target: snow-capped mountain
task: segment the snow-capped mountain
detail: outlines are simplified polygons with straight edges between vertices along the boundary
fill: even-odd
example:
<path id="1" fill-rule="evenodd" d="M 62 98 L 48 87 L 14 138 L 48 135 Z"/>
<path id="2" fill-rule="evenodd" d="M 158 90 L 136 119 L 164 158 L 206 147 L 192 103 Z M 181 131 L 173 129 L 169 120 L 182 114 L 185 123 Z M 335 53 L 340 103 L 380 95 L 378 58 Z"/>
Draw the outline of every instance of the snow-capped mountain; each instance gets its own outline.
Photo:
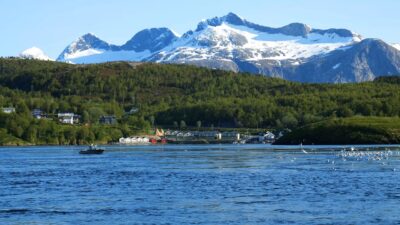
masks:
<path id="1" fill-rule="evenodd" d="M 31 47 L 31 48 L 25 50 L 19 54 L 19 57 L 27 59 L 35 59 L 40 60 L 55 61 L 49 57 L 39 48 L 35 47 Z"/>
<path id="2" fill-rule="evenodd" d="M 60 55 L 57 59 L 59 61 L 73 62 L 76 60 L 90 56 L 97 55 L 116 50 L 120 50 L 117 46 L 111 45 L 95 36 L 94 34 L 88 33 L 79 38 L 68 46 Z M 83 61 L 79 63 L 91 63 L 89 62 Z"/>
<path id="3" fill-rule="evenodd" d="M 334 51 L 327 55 L 322 57 L 315 57 L 300 65 L 292 73 L 288 72 L 285 77 L 286 79 L 304 82 L 326 82 L 337 83 L 358 82 L 369 81 L 374 79 L 379 76 L 396 76 L 400 75 L 400 51 L 399 51 L 381 40 L 375 39 L 365 39 L 360 42 L 353 45 L 345 51 L 339 50 Z"/>
<path id="4" fill-rule="evenodd" d="M 152 29 L 148 29 L 141 31 L 123 45 L 119 46 L 109 44 L 94 35 L 90 33 L 86 34 L 79 38 L 67 47 L 56 60 L 75 63 L 97 63 L 113 61 L 141 61 L 172 43 L 177 38 L 173 32 L 166 28 L 154 28 Z"/>
<path id="5" fill-rule="evenodd" d="M 377 76 L 400 74 L 400 59 L 398 59 L 400 45 L 391 46 L 381 41 L 373 39 L 364 39 L 359 35 L 345 29 L 314 29 L 307 25 L 299 23 L 294 23 L 278 28 L 263 26 L 250 22 L 230 12 L 228 15 L 201 21 L 194 31 L 189 31 L 180 37 L 167 28 L 157 28 L 142 30 L 131 39 L 121 46 L 112 45 L 91 34 L 84 35 L 67 47 L 57 60 L 75 63 L 97 63 L 113 61 L 137 61 L 167 63 L 182 63 L 229 70 L 256 73 L 298 81 L 311 82 L 357 82 L 372 79 Z M 373 59 L 383 59 L 387 60 L 382 68 L 376 67 Z M 341 61 L 347 57 L 350 61 Z M 386 57 L 389 53 L 391 57 Z"/>
<path id="6" fill-rule="evenodd" d="M 188 32 L 175 42 L 152 57 L 151 61 L 164 62 L 189 63 L 202 64 L 203 61 L 223 61 L 225 64 L 230 63 L 234 68 L 237 61 L 257 64 L 257 62 L 269 60 L 276 62 L 283 62 L 296 65 L 308 58 L 317 55 L 325 54 L 334 50 L 339 49 L 360 41 L 361 37 L 346 30 L 314 30 L 308 26 L 303 24 L 291 24 L 281 28 L 273 28 L 265 27 L 248 22 L 239 17 L 231 13 L 226 16 L 203 21 L 199 24 L 196 30 Z"/>

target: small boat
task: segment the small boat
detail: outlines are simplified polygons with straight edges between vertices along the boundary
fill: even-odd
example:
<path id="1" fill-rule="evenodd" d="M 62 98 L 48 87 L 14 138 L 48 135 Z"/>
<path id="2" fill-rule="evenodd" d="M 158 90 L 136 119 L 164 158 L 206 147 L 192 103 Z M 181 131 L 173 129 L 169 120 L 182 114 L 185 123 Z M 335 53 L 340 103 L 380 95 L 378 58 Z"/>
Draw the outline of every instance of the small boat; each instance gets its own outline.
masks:
<path id="1" fill-rule="evenodd" d="M 88 149 L 82 150 L 78 153 L 81 154 L 101 154 L 106 150 L 98 148 L 96 145 L 90 145 Z"/>

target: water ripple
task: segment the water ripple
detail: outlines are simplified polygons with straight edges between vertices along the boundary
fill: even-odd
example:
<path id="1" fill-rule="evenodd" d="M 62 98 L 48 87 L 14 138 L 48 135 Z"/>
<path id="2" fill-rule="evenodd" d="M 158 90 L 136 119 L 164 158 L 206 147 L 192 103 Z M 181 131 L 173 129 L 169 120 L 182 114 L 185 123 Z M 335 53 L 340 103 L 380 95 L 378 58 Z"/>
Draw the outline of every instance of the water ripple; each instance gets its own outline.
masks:
<path id="1" fill-rule="evenodd" d="M 400 199 L 400 182 L 398 178 L 400 167 L 400 152 L 398 147 L 355 146 L 351 147 L 312 146 L 306 149 L 307 154 L 295 148 L 290 147 L 279 149 L 262 146 L 166 146 L 163 150 L 158 147 L 117 148 L 107 147 L 107 152 L 99 157 L 79 156 L 78 149 L 49 147 L 21 148 L 0 148 L 0 212 L 0 221 L 5 224 L 188 224 L 399 224 L 398 204 Z"/>

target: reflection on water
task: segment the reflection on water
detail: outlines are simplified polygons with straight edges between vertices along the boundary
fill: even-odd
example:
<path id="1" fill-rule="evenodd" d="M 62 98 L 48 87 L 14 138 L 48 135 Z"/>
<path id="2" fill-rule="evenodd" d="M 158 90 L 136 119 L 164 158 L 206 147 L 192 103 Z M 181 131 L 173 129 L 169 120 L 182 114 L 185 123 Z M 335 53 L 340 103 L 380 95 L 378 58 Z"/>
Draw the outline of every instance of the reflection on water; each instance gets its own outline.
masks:
<path id="1" fill-rule="evenodd" d="M 80 147 L 50 147 L 0 148 L 0 220 L 2 224 L 201 224 L 400 224 L 400 181 L 399 177 L 400 161 L 400 148 L 396 146 L 305 146 L 280 147 L 263 145 L 215 145 L 193 146 L 181 146 L 148 146 L 140 147 L 106 146 L 105 154 L 92 156 L 78 155 Z"/>

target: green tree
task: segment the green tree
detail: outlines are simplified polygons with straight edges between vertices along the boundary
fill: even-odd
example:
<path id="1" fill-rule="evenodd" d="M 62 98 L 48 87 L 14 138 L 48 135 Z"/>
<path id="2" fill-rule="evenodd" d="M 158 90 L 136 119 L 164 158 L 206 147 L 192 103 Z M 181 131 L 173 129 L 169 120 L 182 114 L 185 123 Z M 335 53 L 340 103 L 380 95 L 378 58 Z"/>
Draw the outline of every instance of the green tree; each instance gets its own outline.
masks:
<path id="1" fill-rule="evenodd" d="M 82 114 L 82 120 L 84 124 L 89 123 L 90 123 L 90 116 L 88 112 L 89 111 L 84 110 Z"/>
<path id="2" fill-rule="evenodd" d="M 37 131 L 36 127 L 32 125 L 33 126 L 29 126 L 29 127 L 26 131 L 24 135 L 24 139 L 31 143 L 36 143 L 37 135 Z"/>
<path id="3" fill-rule="evenodd" d="M 104 110 L 99 107 L 92 107 L 88 109 L 89 116 L 91 123 L 98 123 L 99 120 L 101 116 L 104 116 L 105 114 Z"/>
<path id="4" fill-rule="evenodd" d="M 344 106 L 340 108 L 339 108 L 336 113 L 338 117 L 350 117 L 354 115 L 353 111 L 349 108 Z"/>
<path id="5" fill-rule="evenodd" d="M 298 124 L 298 120 L 291 114 L 289 114 L 285 116 L 282 119 L 282 123 L 284 127 L 289 128 L 295 128 Z"/>

